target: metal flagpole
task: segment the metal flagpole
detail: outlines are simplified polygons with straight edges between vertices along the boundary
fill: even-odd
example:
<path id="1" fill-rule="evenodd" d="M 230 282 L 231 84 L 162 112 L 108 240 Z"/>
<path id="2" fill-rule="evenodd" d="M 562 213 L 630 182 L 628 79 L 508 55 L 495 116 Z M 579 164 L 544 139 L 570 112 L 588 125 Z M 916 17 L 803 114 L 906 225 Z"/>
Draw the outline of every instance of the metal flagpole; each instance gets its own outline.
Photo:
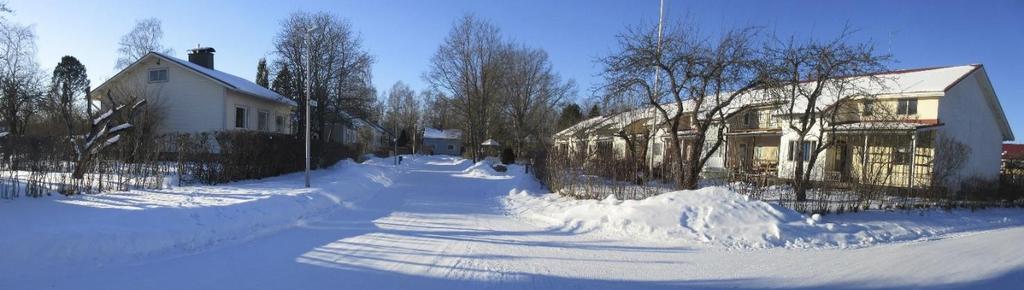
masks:
<path id="1" fill-rule="evenodd" d="M 663 22 L 664 0 L 660 0 L 659 8 L 658 36 L 657 41 L 657 54 L 660 59 L 662 34 L 663 26 Z M 655 111 L 655 127 L 652 134 L 649 147 L 652 147 L 657 140 L 658 128 L 662 126 L 660 124 L 661 115 Z M 656 98 L 659 94 L 659 77 L 658 68 L 654 66 L 654 93 Z M 653 174 L 654 168 L 654 159 L 653 152 L 651 152 L 649 160 L 649 172 Z M 668 152 L 667 144 L 663 144 L 662 153 L 662 159 L 664 160 Z M 681 110 L 683 108 L 677 108 L 677 110 Z M 652 150 L 646 150 L 649 152 Z"/>

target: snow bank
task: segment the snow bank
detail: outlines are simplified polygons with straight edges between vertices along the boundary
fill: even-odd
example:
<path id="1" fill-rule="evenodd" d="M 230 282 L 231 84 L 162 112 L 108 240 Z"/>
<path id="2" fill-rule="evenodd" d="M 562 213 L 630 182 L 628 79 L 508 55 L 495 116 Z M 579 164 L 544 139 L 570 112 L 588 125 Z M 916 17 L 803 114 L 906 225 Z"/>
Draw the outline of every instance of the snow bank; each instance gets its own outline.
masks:
<path id="1" fill-rule="evenodd" d="M 505 173 L 501 173 L 494 170 L 493 167 L 494 162 L 490 160 L 483 160 L 485 161 L 480 161 L 464 169 L 461 174 L 456 174 L 453 176 L 470 178 L 489 179 L 511 179 L 515 177 L 508 175 Z"/>
<path id="2" fill-rule="evenodd" d="M 141 261 L 147 258 L 172 256 L 199 251 L 220 244 L 243 241 L 289 228 L 372 194 L 374 190 L 390 185 L 393 168 L 357 164 L 348 159 L 329 169 L 313 171 L 313 188 L 304 188 L 301 173 L 253 181 L 241 182 L 220 186 L 195 186 L 158 190 L 138 190 L 122 193 L 0 201 L 0 245 L 4 246 L 0 258 L 0 272 L 17 273 L 18 269 L 38 269 L 42 265 L 59 265 L 72 268 L 76 265 L 101 265 L 121 261 Z"/>
<path id="3" fill-rule="evenodd" d="M 642 200 L 616 200 L 613 195 L 604 200 L 573 200 L 553 194 L 532 195 L 525 191 L 513 190 L 505 200 L 508 211 L 515 216 L 561 230 L 579 233 L 592 232 L 624 238 L 689 245 L 708 245 L 739 249 L 783 247 L 796 248 L 843 247 L 859 247 L 889 242 L 929 239 L 951 234 L 1024 224 L 1024 211 L 1017 209 L 990 210 L 972 213 L 967 211 L 869 212 L 830 216 L 826 221 L 817 215 L 808 217 L 789 209 L 768 203 L 751 199 L 722 187 L 709 187 L 698 190 L 674 191 Z"/>

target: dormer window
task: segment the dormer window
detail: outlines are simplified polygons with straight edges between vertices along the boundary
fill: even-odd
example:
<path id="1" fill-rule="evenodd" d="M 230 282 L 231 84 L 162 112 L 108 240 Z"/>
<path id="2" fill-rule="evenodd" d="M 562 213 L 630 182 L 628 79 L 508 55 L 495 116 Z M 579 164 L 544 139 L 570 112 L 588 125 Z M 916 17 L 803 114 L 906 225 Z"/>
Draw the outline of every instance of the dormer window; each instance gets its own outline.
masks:
<path id="1" fill-rule="evenodd" d="M 149 72 L 149 78 L 148 78 L 150 83 L 165 82 L 167 82 L 168 78 L 168 70 L 165 68 L 161 69 L 157 69 L 151 70 Z"/>

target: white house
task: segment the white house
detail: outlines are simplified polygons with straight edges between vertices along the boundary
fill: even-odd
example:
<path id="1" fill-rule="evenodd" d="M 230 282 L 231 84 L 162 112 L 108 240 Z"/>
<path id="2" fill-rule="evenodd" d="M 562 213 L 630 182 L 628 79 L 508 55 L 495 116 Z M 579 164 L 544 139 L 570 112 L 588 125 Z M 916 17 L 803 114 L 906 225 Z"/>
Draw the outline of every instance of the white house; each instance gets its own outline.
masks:
<path id="1" fill-rule="evenodd" d="M 967 180 L 995 181 L 999 178 L 1001 143 L 1015 139 L 983 65 L 968 65 L 913 69 L 888 72 L 873 75 L 881 82 L 862 85 L 870 98 L 839 99 L 834 95 L 825 94 L 817 105 L 826 108 L 840 104 L 836 110 L 845 110 L 840 121 L 834 124 L 815 124 L 811 136 L 832 135 L 838 141 L 819 155 L 812 173 L 813 179 L 861 182 L 888 186 L 909 187 L 927 186 L 940 180 L 933 179 L 943 158 L 962 158 L 962 166 L 941 181 L 949 188 L 958 189 Z M 796 162 L 808 163 L 808 158 L 794 153 L 796 146 L 810 147 L 814 144 L 796 144 L 797 136 L 790 128 L 782 104 L 767 102 L 757 97 L 760 91 L 752 91 L 726 110 L 738 113 L 728 120 L 718 120 L 714 123 L 726 126 L 725 146 L 713 153 L 705 167 L 705 173 L 728 172 L 766 174 L 784 178 L 792 177 Z M 602 148 L 614 151 L 613 156 L 623 158 L 626 146 L 623 136 L 655 131 L 646 157 L 654 166 L 662 162 L 668 134 L 663 126 L 654 126 L 663 122 L 650 107 L 587 120 L 555 134 L 556 144 L 569 152 L 597 152 L 589 155 L 596 158 Z M 939 145 L 940 141 L 960 144 L 965 152 L 956 152 Z M 688 122 L 684 120 L 680 134 L 684 139 L 683 147 L 689 146 L 686 134 L 692 131 Z M 683 111 L 693 113 L 692 103 L 684 103 Z M 876 112 L 883 109 L 892 111 L 883 118 Z M 869 81 L 866 76 L 853 81 Z M 670 116 L 676 110 L 671 106 Z"/>
<path id="2" fill-rule="evenodd" d="M 291 133 L 291 114 L 297 103 L 283 96 L 243 78 L 214 69 L 214 48 L 193 48 L 188 51 L 188 61 L 157 52 L 150 52 L 93 90 L 92 97 L 96 100 L 105 100 L 109 94 L 116 99 L 133 98 L 146 98 L 151 109 L 159 110 L 161 117 L 157 133 L 189 133 L 231 130 L 254 130 L 266 132 Z"/>
<path id="3" fill-rule="evenodd" d="M 462 133 L 460 130 L 454 129 L 443 130 L 432 128 L 427 128 L 424 130 L 423 141 L 423 145 L 425 153 L 430 154 L 438 154 L 458 156 L 462 154 L 463 146 L 461 139 Z"/>

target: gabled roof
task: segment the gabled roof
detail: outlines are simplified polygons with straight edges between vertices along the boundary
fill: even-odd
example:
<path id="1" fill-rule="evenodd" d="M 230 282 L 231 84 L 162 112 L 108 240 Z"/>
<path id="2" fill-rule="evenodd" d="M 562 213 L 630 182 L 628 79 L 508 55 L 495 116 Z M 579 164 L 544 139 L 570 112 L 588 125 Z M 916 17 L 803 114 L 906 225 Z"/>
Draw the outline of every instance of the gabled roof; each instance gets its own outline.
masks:
<path id="1" fill-rule="evenodd" d="M 250 96 L 270 101 L 292 106 L 297 106 L 295 102 L 271 90 L 240 77 L 220 71 L 206 68 L 196 64 L 161 53 L 151 51 L 147 54 L 116 74 L 116 75 L 97 87 L 98 91 L 111 81 L 116 79 L 126 72 L 133 69 L 148 58 L 160 58 L 169 62 L 180 66 L 189 71 L 199 74 L 214 81 L 231 90 Z"/>
<path id="2" fill-rule="evenodd" d="M 423 138 L 425 139 L 429 138 L 430 139 L 441 139 L 456 140 L 460 139 L 462 134 L 461 130 L 455 129 L 442 130 L 433 128 L 425 128 Z"/>
<path id="3" fill-rule="evenodd" d="M 341 111 L 339 115 L 350 122 L 351 126 L 356 127 L 364 127 L 362 126 L 368 127 L 383 134 L 388 135 L 392 135 L 390 132 L 378 124 L 353 116 L 347 112 Z"/>

